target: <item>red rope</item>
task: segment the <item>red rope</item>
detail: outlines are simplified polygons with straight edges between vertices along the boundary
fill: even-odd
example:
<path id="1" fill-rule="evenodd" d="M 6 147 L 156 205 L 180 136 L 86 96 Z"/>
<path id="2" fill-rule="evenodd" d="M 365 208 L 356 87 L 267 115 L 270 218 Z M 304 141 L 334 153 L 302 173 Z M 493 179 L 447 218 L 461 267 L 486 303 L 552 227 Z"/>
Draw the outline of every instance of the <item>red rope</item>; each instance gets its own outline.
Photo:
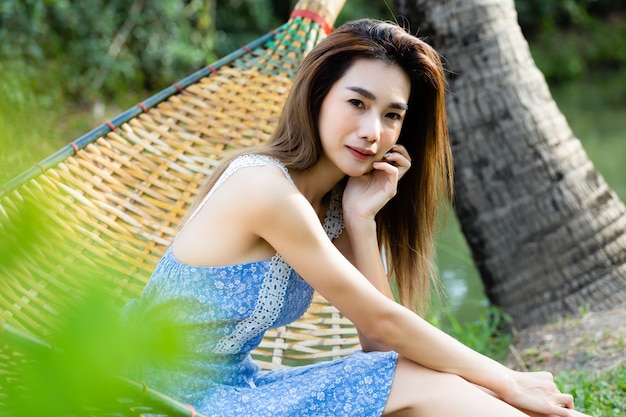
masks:
<path id="1" fill-rule="evenodd" d="M 324 17 L 313 11 L 304 9 L 296 9 L 291 13 L 290 18 L 299 17 L 308 18 L 322 27 L 326 34 L 329 34 L 332 30 L 332 26 L 328 24 Z"/>
<path id="2" fill-rule="evenodd" d="M 196 412 L 193 406 L 192 406 L 188 404 L 186 404 L 188 408 L 189 408 L 191 413 L 190 412 L 190 417 L 195 417 Z"/>
<path id="3" fill-rule="evenodd" d="M 179 92 L 180 93 L 184 92 L 183 91 L 183 88 L 179 85 L 181 84 L 175 83 L 172 85 L 175 86 Z"/>
<path id="4" fill-rule="evenodd" d="M 70 142 L 72 143 L 69 143 L 69 147 L 70 145 L 74 150 L 74 151 L 76 155 L 79 151 L 79 148 L 77 146 L 74 142 Z"/>
<path id="5" fill-rule="evenodd" d="M 115 131 L 116 127 L 115 126 L 112 122 L 108 121 L 107 120 L 106 125 L 109 127 L 111 131 Z"/>
<path id="6" fill-rule="evenodd" d="M 138 107 L 140 107 L 144 113 L 147 113 L 148 110 L 145 104 L 144 103 L 140 103 L 139 102 Z"/>

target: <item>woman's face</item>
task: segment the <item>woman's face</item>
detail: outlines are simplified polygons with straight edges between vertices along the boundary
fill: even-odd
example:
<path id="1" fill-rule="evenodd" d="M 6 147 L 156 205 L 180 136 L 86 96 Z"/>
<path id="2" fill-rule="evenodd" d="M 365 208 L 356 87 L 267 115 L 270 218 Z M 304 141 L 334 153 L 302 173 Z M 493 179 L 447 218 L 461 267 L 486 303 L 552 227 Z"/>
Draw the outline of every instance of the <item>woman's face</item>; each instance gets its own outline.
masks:
<path id="1" fill-rule="evenodd" d="M 399 136 L 407 109 L 410 92 L 410 81 L 408 76 L 399 66 L 373 59 L 358 59 L 351 65 L 343 76 L 333 85 L 322 103 L 319 119 L 319 131 L 324 157 L 329 160 L 346 175 L 353 176 L 363 175 L 371 170 L 373 162 L 380 161 L 396 142 Z"/>

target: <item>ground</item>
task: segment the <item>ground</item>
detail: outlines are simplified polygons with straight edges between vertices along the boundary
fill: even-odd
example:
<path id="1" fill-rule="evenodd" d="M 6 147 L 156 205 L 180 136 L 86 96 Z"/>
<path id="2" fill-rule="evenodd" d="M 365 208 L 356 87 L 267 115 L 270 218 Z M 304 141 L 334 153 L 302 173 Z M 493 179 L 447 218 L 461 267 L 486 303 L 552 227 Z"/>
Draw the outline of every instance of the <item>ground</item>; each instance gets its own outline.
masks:
<path id="1" fill-rule="evenodd" d="M 608 311 L 583 313 L 578 317 L 561 320 L 557 322 L 541 326 L 533 327 L 514 332 L 515 340 L 507 361 L 509 366 L 519 370 L 548 370 L 556 374 L 569 370 L 588 370 L 593 372 L 610 369 L 626 361 L 626 303 L 620 308 Z"/>

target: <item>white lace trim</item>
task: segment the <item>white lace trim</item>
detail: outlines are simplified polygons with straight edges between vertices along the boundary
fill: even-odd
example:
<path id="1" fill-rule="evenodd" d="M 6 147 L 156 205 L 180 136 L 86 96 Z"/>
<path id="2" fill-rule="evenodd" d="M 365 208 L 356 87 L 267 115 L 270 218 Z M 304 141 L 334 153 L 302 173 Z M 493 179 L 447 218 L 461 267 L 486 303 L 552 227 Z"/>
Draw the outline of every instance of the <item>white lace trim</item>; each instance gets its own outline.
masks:
<path id="1" fill-rule="evenodd" d="M 324 229 L 329 238 L 332 240 L 338 237 L 341 233 L 344 227 L 343 212 L 342 207 L 343 187 L 340 183 L 331 191 L 331 198 L 328 209 L 325 216 L 324 225 Z"/>
<path id="2" fill-rule="evenodd" d="M 240 353 L 242 348 L 248 341 L 264 332 L 271 327 L 279 317 L 284 305 L 285 297 L 289 279 L 292 269 L 280 255 L 276 254 L 272 259 L 269 269 L 266 274 L 259 292 L 255 308 L 251 316 L 243 320 L 236 325 L 234 330 L 231 334 L 220 339 L 215 347 L 214 352 L 222 354 L 233 354 Z"/>

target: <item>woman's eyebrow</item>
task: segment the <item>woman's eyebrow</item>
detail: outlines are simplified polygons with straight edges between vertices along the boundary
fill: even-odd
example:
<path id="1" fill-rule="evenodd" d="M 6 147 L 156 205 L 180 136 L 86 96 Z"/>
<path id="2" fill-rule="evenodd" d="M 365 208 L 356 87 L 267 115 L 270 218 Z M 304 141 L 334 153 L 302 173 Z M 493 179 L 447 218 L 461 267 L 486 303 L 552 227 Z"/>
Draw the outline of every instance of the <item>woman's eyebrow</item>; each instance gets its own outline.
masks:
<path id="1" fill-rule="evenodd" d="M 366 89 L 360 87 L 354 86 L 345 87 L 347 88 L 347 89 L 355 92 L 365 97 L 370 100 L 376 100 L 376 96 L 373 93 Z M 404 103 L 390 103 L 389 107 L 395 108 L 401 110 L 408 110 L 408 105 Z"/>

